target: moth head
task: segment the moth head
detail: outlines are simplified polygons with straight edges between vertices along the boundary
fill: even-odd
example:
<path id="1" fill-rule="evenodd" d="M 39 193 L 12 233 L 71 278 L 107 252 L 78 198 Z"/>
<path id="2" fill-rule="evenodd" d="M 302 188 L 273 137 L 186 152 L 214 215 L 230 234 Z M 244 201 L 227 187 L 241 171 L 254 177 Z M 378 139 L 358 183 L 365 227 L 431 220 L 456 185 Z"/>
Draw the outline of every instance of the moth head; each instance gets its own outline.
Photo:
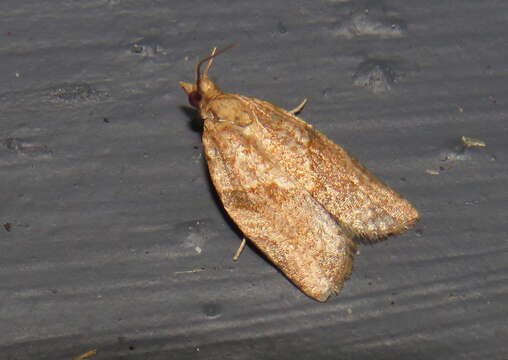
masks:
<path id="1" fill-rule="evenodd" d="M 180 84 L 188 96 L 189 104 L 199 109 L 205 101 L 221 93 L 219 87 L 209 78 L 208 73 L 213 63 L 213 58 L 235 46 L 234 44 L 220 50 L 213 48 L 211 55 L 199 61 L 196 66 L 196 83 L 194 84 L 184 82 L 180 82 Z M 208 62 L 204 70 L 201 73 L 201 66 L 208 61 Z"/>

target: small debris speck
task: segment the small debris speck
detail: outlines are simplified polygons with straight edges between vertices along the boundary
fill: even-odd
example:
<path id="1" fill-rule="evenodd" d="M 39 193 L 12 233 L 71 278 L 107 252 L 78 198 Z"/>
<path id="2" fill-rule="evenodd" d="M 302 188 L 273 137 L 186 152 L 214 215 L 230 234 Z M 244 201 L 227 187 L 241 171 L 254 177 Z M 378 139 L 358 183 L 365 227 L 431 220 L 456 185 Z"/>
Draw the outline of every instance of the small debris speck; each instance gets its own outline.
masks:
<path id="1" fill-rule="evenodd" d="M 466 147 L 486 147 L 486 143 L 483 141 L 479 139 L 472 138 L 464 136 L 462 136 L 461 139 L 462 144 Z"/>

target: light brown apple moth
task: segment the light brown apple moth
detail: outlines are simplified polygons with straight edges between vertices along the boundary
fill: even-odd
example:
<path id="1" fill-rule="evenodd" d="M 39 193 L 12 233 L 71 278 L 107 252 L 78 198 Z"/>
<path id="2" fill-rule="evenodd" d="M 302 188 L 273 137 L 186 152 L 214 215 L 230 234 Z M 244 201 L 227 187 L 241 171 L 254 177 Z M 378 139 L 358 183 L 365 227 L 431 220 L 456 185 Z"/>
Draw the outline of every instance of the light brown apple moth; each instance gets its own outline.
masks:
<path id="1" fill-rule="evenodd" d="M 225 209 L 244 234 L 304 293 L 317 300 L 324 301 L 333 293 L 339 293 L 346 279 L 350 276 L 356 247 L 353 238 L 357 237 L 372 241 L 383 239 L 389 235 L 403 232 L 414 224 L 419 216 L 417 210 L 399 194 L 379 180 L 342 148 L 295 115 L 302 109 L 305 102 L 292 111 L 287 111 L 265 101 L 236 94 L 222 92 L 208 76 L 214 57 L 227 49 L 218 52 L 214 49 L 211 55 L 197 63 L 197 79 L 195 84 L 180 82 L 181 86 L 187 94 L 191 105 L 197 108 L 204 122 L 203 142 L 211 178 Z M 209 61 L 203 72 L 199 70 L 205 61 Z"/>

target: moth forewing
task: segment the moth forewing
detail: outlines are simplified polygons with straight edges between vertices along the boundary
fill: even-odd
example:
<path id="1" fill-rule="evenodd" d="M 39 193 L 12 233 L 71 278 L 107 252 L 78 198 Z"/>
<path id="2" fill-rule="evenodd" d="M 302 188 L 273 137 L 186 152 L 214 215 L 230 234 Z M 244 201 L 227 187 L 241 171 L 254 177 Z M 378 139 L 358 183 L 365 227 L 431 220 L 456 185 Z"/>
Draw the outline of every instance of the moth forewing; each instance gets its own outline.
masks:
<path id="1" fill-rule="evenodd" d="M 203 136 L 204 146 L 212 180 L 226 210 L 245 235 L 294 283 L 309 296 L 321 301 L 326 300 L 331 293 L 338 292 L 351 272 L 352 260 L 355 246 L 338 224 L 322 206 L 305 190 L 291 180 L 280 166 L 269 159 L 269 155 L 256 145 L 257 139 L 251 135 L 247 135 L 245 129 L 231 122 L 215 122 L 211 121 L 206 124 Z"/>

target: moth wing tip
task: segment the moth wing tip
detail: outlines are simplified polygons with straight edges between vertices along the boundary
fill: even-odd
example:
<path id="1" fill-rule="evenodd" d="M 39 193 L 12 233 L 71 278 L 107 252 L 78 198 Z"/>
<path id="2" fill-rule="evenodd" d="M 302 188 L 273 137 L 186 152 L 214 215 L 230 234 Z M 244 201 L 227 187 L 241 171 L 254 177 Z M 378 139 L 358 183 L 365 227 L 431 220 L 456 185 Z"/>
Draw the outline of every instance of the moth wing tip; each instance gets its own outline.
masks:
<path id="1" fill-rule="evenodd" d="M 308 295 L 315 300 L 323 303 L 327 301 L 332 294 L 334 292 L 330 290 L 328 291 L 319 293 L 311 294 L 306 294 Z"/>

